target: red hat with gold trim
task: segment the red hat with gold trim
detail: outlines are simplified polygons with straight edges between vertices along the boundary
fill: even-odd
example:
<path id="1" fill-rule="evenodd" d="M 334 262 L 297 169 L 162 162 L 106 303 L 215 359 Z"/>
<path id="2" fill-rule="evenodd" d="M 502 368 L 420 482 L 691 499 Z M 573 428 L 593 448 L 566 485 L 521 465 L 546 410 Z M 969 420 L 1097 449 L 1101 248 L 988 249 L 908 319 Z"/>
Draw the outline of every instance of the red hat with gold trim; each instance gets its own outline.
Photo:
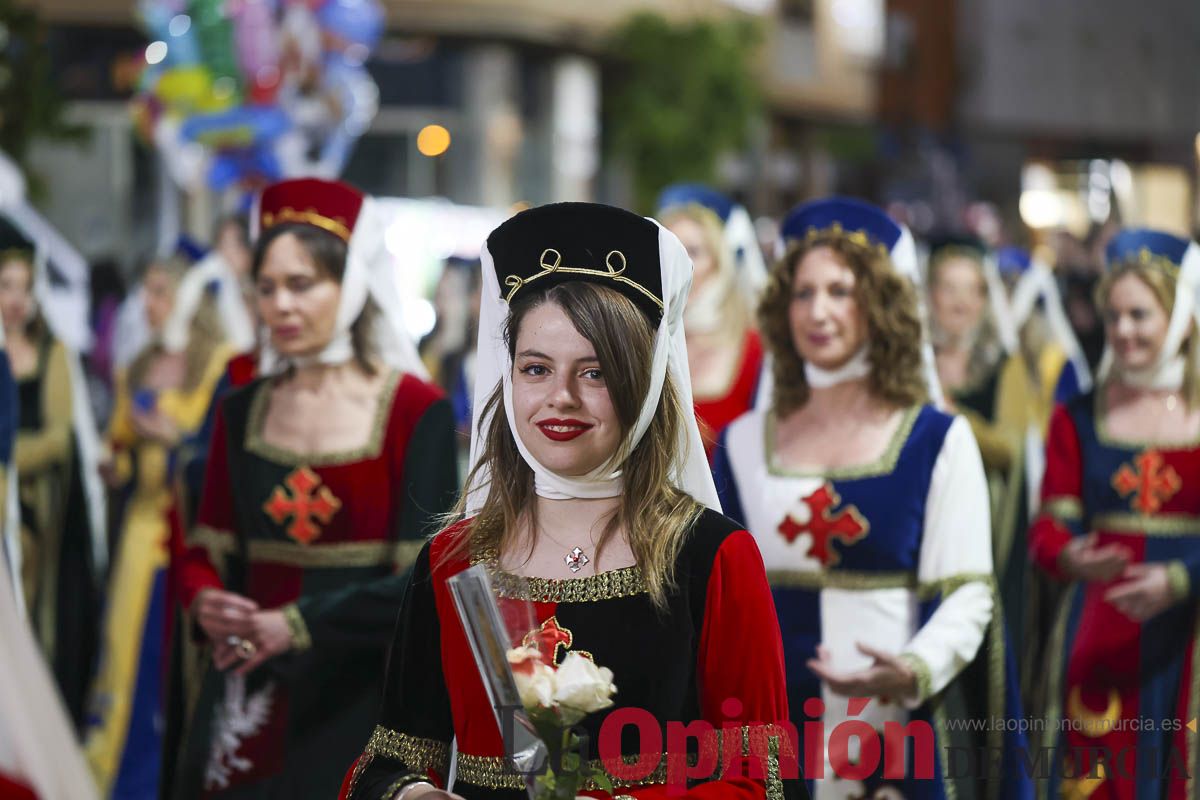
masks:
<path id="1" fill-rule="evenodd" d="M 258 219 L 260 235 L 281 224 L 306 224 L 328 232 L 348 243 L 357 223 L 365 198 L 364 194 L 346 183 L 312 178 L 301 178 L 274 183 L 263 190 L 259 203 Z"/>

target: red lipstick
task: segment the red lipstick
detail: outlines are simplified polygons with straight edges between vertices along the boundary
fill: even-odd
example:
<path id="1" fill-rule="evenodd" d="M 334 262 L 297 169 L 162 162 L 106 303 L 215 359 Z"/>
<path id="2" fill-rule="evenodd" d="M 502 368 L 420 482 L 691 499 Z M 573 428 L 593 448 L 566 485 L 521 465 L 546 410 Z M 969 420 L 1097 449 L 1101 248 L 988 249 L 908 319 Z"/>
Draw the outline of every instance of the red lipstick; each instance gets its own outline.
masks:
<path id="1" fill-rule="evenodd" d="M 563 419 L 551 418 L 539 421 L 535 423 L 544 436 L 553 441 L 560 442 L 567 442 L 579 437 L 591 429 L 593 425 L 574 419 Z"/>

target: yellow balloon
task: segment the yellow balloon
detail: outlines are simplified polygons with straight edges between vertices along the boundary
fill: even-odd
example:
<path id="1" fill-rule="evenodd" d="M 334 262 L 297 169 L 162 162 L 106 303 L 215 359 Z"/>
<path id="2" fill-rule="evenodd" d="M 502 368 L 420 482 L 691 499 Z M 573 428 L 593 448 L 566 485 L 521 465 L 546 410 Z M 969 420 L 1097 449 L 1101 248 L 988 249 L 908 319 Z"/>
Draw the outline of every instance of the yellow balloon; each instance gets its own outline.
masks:
<path id="1" fill-rule="evenodd" d="M 208 69 L 198 66 L 174 67 L 165 72 L 159 79 L 155 87 L 154 93 L 159 100 L 177 110 L 196 108 L 205 98 L 211 95 L 212 79 Z"/>

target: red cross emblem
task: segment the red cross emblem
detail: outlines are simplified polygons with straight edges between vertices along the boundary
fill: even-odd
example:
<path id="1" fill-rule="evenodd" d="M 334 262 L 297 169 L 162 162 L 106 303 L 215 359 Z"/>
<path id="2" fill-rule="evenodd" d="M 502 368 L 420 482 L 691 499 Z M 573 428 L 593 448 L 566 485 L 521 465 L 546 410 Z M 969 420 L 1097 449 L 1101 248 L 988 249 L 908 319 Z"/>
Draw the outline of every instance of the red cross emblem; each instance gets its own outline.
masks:
<path id="1" fill-rule="evenodd" d="M 570 649 L 573 642 L 573 635 L 571 631 L 559 626 L 556 616 L 551 616 L 537 629 L 531 631 L 525 635 L 522 645 L 528 647 L 536 647 L 541 653 L 544 662 L 550 665 L 557 663 L 559 648 Z"/>
<path id="2" fill-rule="evenodd" d="M 852 504 L 834 515 L 829 511 L 841 503 L 841 499 L 830 484 L 826 483 L 802 500 L 810 510 L 810 519 L 804 524 L 799 523 L 789 513 L 778 527 L 778 531 L 792 544 L 801 533 L 809 533 L 813 538 L 807 555 L 818 560 L 826 567 L 839 563 L 840 555 L 831 545 L 835 539 L 845 544 L 853 544 L 865 537 L 869 530 L 869 524 Z"/>
<path id="3" fill-rule="evenodd" d="M 1122 465 L 1112 479 L 1112 487 L 1123 497 L 1132 493 L 1131 506 L 1136 511 L 1147 515 L 1157 513 L 1162 506 L 1182 488 L 1181 476 L 1169 465 L 1165 465 L 1161 454 L 1151 449 L 1138 455 L 1134 460 L 1134 469 L 1127 464 Z"/>
<path id="4" fill-rule="evenodd" d="M 307 545 L 320 536 L 321 530 L 314 520 L 326 525 L 341 507 L 341 502 L 327 486 L 323 486 L 320 476 L 307 467 L 303 467 L 291 473 L 284 481 L 282 486 L 276 486 L 270 498 L 263 506 L 264 512 L 277 524 L 282 525 L 290 516 L 293 520 L 286 530 L 287 535 L 301 544 Z"/>

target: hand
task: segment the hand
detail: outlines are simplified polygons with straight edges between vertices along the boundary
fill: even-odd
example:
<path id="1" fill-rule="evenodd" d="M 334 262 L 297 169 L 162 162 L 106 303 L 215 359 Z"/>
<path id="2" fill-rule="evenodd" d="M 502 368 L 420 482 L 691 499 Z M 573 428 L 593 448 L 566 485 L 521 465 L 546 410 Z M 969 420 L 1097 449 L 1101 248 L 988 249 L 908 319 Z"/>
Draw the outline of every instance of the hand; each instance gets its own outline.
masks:
<path id="1" fill-rule="evenodd" d="M 1161 563 L 1147 564 L 1130 564 L 1121 575 L 1121 582 L 1105 591 L 1104 599 L 1135 622 L 1142 622 L 1161 613 L 1174 604 L 1175 600 L 1172 594 L 1166 565 Z"/>
<path id="2" fill-rule="evenodd" d="M 1097 545 L 1098 537 L 1096 533 L 1092 532 L 1083 537 L 1073 538 L 1063 549 L 1058 558 L 1060 570 L 1070 579 L 1091 582 L 1105 582 L 1114 579 L 1128 567 L 1133 553 L 1126 547 L 1119 544 Z"/>
<path id="3" fill-rule="evenodd" d="M 151 439 L 169 447 L 173 447 L 178 444 L 181 438 L 178 428 L 170 418 L 157 411 L 145 412 L 134 409 L 131 412 L 131 421 L 136 432 L 144 438 Z"/>
<path id="4" fill-rule="evenodd" d="M 250 632 L 242 638 L 253 644 L 253 652 L 234 672 L 239 675 L 247 675 L 269 659 L 289 651 L 292 647 L 291 631 L 284 614 L 281 610 L 257 611 L 250 616 Z"/>
<path id="5" fill-rule="evenodd" d="M 250 633 L 251 615 L 259 610 L 257 603 L 241 595 L 222 590 L 209 588 L 200 591 L 193 602 L 192 613 L 203 630 L 218 649 L 223 645 L 228 646 L 229 637 L 245 638 Z"/>
<path id="6" fill-rule="evenodd" d="M 899 657 L 877 650 L 860 642 L 856 645 L 859 652 L 872 658 L 875 662 L 866 669 L 850 673 L 837 672 L 833 668 L 831 655 L 825 646 L 817 645 L 817 659 L 811 659 L 806 663 L 810 670 L 829 686 L 834 693 L 846 697 L 865 697 L 910 698 L 916 697 L 918 691 L 917 676 Z"/>
<path id="7" fill-rule="evenodd" d="M 428 783 L 416 783 L 401 790 L 396 800 L 416 800 L 421 797 L 427 800 L 465 800 L 461 796 L 444 790 L 439 789 Z"/>
<path id="8" fill-rule="evenodd" d="M 110 454 L 98 463 L 97 467 L 100 476 L 107 487 L 114 489 L 120 488 L 123 482 L 117 468 L 115 458 Z"/>

